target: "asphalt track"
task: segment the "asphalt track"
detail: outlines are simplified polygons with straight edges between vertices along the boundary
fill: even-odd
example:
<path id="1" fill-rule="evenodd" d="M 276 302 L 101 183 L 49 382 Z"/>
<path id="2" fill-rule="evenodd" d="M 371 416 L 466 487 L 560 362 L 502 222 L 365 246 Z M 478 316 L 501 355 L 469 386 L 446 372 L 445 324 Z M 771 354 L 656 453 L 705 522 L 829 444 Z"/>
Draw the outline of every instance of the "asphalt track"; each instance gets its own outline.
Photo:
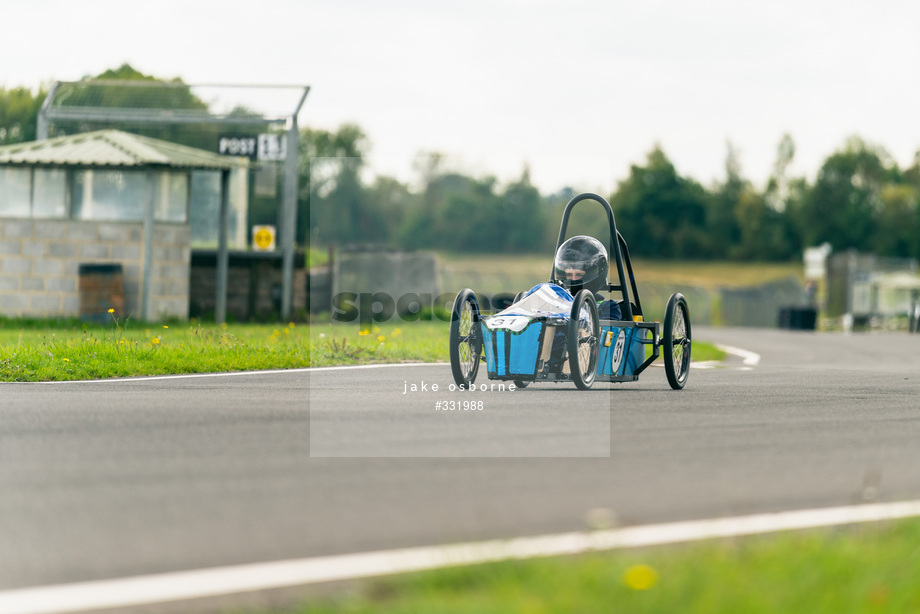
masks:
<path id="1" fill-rule="evenodd" d="M 819 334 L 737 329 L 695 329 L 695 337 L 754 351 L 762 358 L 752 367 L 732 357 L 723 368 L 693 371 L 685 391 L 670 391 L 662 368 L 649 369 L 638 382 L 578 392 L 568 386 L 540 385 L 510 393 L 478 392 L 465 394 L 486 404 L 482 412 L 435 413 L 435 393 L 402 394 L 405 382 L 451 383 L 449 367 L 438 365 L 93 383 L 0 384 L 0 590 L 5 589 L 374 550 L 545 534 L 584 529 L 591 510 L 608 509 L 622 526 L 920 497 L 920 338 L 901 334 Z M 382 452 L 419 458 L 311 458 L 310 409 L 317 419 L 340 415 L 339 424 L 379 424 L 352 446 L 389 444 Z M 551 416 L 577 416 L 582 406 L 606 413 L 607 455 Z M 494 421 L 476 434 L 490 457 L 472 456 L 478 449 L 452 449 L 457 421 Z M 504 414 L 515 428 L 529 411 L 545 420 L 510 441 L 502 431 Z M 386 427 L 408 410 L 425 413 L 416 433 Z M 311 445 L 333 455 L 341 442 L 322 440 Z M 555 442 L 561 438 L 589 458 L 565 458 L 573 447 Z M 529 458 L 500 458 L 508 449 Z M 447 448 L 455 458 L 436 457 Z"/>

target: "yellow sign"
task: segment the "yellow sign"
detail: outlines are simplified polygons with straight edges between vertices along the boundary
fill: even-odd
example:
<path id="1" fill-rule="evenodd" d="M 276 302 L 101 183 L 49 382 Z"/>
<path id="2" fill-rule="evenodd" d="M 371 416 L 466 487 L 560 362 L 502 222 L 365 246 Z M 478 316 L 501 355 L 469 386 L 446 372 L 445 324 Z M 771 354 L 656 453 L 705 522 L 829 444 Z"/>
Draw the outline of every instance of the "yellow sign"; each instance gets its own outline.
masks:
<path id="1" fill-rule="evenodd" d="M 276 242 L 275 238 L 276 234 L 276 230 L 274 226 L 268 225 L 257 225 L 252 228 L 253 234 L 253 238 L 252 242 L 254 251 L 274 251 Z"/>

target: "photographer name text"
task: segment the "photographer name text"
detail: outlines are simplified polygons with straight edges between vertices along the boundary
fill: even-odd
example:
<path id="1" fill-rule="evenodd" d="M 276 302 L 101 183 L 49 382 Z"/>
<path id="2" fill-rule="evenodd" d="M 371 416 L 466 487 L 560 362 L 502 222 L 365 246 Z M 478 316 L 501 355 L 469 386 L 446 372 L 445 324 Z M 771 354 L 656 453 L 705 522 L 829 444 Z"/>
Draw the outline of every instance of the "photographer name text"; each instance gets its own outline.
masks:
<path id="1" fill-rule="evenodd" d="M 504 382 L 495 382 L 487 384 L 478 384 L 472 383 L 467 386 L 463 385 L 450 384 L 447 389 L 450 392 L 473 392 L 480 391 L 503 392 L 513 392 L 518 389 L 513 382 L 506 383 Z M 402 394 L 426 392 L 438 393 L 442 388 L 438 383 L 429 383 L 424 381 L 410 384 L 404 380 L 404 390 Z"/>

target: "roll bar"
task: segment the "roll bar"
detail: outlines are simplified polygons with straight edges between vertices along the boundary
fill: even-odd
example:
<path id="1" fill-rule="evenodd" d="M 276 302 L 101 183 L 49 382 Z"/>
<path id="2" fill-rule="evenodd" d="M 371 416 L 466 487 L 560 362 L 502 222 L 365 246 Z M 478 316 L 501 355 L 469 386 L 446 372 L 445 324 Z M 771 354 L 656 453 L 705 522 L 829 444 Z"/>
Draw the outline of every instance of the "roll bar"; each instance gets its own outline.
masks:
<path id="1" fill-rule="evenodd" d="M 619 284 L 608 284 L 608 292 L 621 292 L 623 299 L 624 320 L 632 321 L 634 316 L 630 296 L 630 290 L 639 315 L 642 312 L 627 246 L 622 236 L 616 228 L 614 214 L 608 201 L 599 195 L 591 193 L 582 193 L 569 201 L 564 209 L 555 254 L 564 242 L 569 218 L 571 211 L 577 203 L 587 200 L 592 200 L 600 204 L 606 210 L 610 232 L 610 237 L 607 246 L 611 259 L 615 261 Z M 554 273 L 551 269 L 550 281 L 554 280 Z M 627 272 L 630 283 L 627 285 Z"/>

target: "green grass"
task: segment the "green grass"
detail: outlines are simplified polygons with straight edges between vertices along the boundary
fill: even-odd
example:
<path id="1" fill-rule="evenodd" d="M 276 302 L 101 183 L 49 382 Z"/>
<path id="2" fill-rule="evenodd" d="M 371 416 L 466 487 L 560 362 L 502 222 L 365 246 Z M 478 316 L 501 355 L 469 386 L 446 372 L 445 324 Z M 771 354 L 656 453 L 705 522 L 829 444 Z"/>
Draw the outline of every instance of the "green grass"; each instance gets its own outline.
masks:
<path id="1" fill-rule="evenodd" d="M 691 358 L 692 362 L 707 362 L 712 361 L 721 362 L 727 357 L 727 353 L 712 344 L 693 340 L 691 350 Z M 653 350 L 650 345 L 646 347 L 646 357 L 651 356 Z M 662 359 L 660 355 L 656 362 L 660 362 Z"/>
<path id="2" fill-rule="evenodd" d="M 449 362 L 449 324 L 438 320 L 409 323 L 393 323 L 375 324 L 364 334 L 358 325 L 342 324 L 312 325 L 310 334 L 313 350 L 311 356 L 311 366 L 322 366 L 409 362 Z"/>
<path id="3" fill-rule="evenodd" d="M 77 320 L 0 320 L 0 381 L 53 381 L 175 374 L 407 362 L 449 362 L 449 325 L 441 320 L 375 325 L 364 335 L 356 325 L 231 324 L 225 325 L 198 323 L 145 324 L 113 319 L 109 325 L 85 324 Z M 720 360 L 724 355 L 711 345 L 694 342 L 693 360 Z"/>
<path id="4" fill-rule="evenodd" d="M 0 381 L 51 381 L 170 374 L 290 368 L 309 366 L 309 329 L 305 326 L 283 325 L 262 325 L 166 324 L 136 323 L 113 320 L 109 326 L 83 324 L 78 321 L 5 321 L 0 324 Z"/>
<path id="5" fill-rule="evenodd" d="M 634 263 L 634 272 L 638 281 L 646 283 L 669 283 L 694 286 L 711 289 L 719 287 L 733 287 L 756 286 L 790 277 L 803 278 L 804 270 L 801 262 L 782 263 L 711 262 L 663 261 L 639 260 Z"/>
<path id="6" fill-rule="evenodd" d="M 306 264 L 307 268 L 322 266 L 328 264 L 328 249 L 314 248 L 312 247 L 308 249 L 306 256 Z"/>
<path id="7" fill-rule="evenodd" d="M 346 596 L 322 597 L 285 613 L 323 614 L 335 612 L 397 614 L 437 612 L 448 614 L 567 614 L 571 612 L 680 613 L 718 614 L 801 613 L 818 614 L 904 612 L 920 612 L 920 519 L 889 523 L 701 542 L 693 544 L 545 559 L 535 559 L 446 569 L 366 581 Z"/>

